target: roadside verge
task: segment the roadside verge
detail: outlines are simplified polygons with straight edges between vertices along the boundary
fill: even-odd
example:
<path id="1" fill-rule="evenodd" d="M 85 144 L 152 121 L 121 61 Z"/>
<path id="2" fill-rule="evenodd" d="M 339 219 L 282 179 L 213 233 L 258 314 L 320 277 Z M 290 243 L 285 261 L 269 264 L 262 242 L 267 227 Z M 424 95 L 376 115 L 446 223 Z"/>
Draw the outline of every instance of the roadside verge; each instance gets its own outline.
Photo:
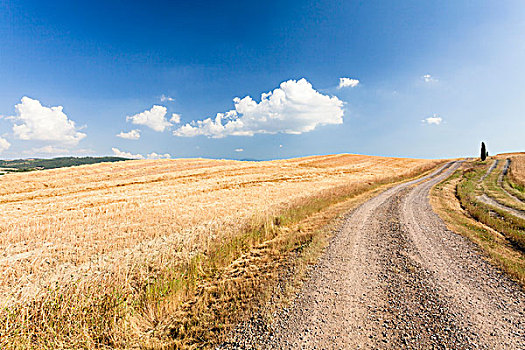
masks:
<path id="1" fill-rule="evenodd" d="M 476 199 L 477 191 L 473 186 L 483 175 L 485 168 L 473 162 L 469 162 L 445 180 L 435 186 L 431 192 L 431 204 L 434 210 L 444 221 L 449 229 L 466 237 L 478 245 L 490 262 L 499 267 L 525 287 L 525 255 L 521 245 L 524 238 L 521 225 L 514 219 L 492 208 L 486 207 Z"/>

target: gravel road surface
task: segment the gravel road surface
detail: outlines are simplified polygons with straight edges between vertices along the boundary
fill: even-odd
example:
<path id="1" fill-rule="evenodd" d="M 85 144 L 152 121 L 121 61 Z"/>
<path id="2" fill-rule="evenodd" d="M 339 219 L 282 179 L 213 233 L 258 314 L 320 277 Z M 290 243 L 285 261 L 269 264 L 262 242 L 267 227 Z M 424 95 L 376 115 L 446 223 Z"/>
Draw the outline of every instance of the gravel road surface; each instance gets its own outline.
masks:
<path id="1" fill-rule="evenodd" d="M 344 226 L 335 235 L 319 263 L 313 267 L 301 291 L 289 307 L 278 312 L 271 324 L 260 325 L 261 321 L 248 322 L 236 330 L 227 344 L 219 348 L 303 349 L 525 349 L 525 294 L 520 287 L 487 262 L 471 242 L 448 230 L 440 218 L 432 210 L 427 197 L 431 187 L 454 171 L 461 163 L 455 162 L 422 179 L 399 185 L 375 197 L 348 214 Z"/>

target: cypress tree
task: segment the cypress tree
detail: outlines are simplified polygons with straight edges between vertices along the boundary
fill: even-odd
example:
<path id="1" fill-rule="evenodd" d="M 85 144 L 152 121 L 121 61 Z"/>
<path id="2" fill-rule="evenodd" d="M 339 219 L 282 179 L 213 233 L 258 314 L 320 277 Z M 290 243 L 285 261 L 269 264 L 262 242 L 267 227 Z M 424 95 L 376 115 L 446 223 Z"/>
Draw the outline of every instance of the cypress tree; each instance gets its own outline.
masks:
<path id="1" fill-rule="evenodd" d="M 482 142 L 481 145 L 481 161 L 485 161 L 486 157 L 487 157 L 487 153 L 486 148 L 484 142 Z"/>

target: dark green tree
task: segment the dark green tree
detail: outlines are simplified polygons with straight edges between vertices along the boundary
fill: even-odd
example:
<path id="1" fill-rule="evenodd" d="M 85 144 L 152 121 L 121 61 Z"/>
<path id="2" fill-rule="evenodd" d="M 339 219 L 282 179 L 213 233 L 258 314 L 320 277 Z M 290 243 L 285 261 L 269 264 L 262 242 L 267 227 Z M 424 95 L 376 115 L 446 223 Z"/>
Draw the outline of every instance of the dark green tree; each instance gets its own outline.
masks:
<path id="1" fill-rule="evenodd" d="M 485 161 L 486 157 L 487 157 L 487 153 L 486 148 L 484 142 L 482 142 L 481 145 L 481 161 Z"/>

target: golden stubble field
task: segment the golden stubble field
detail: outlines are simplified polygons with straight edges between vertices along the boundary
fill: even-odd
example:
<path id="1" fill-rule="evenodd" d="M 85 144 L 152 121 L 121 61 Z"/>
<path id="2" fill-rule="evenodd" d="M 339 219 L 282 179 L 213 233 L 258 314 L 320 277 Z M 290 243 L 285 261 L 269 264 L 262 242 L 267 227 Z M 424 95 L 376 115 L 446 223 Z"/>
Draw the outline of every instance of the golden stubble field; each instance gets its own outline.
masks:
<path id="1" fill-rule="evenodd" d="M 511 159 L 510 174 L 509 174 L 514 181 L 519 185 L 525 187 L 525 153 L 520 153 L 522 154 L 517 154 L 509 158 Z"/>
<path id="2" fill-rule="evenodd" d="M 100 293 L 105 284 L 117 285 L 124 294 L 140 286 L 164 266 L 185 261 L 223 237 L 232 237 L 252 221 L 271 217 L 291 205 L 327 190 L 396 179 L 403 176 L 413 176 L 435 165 L 437 161 L 352 155 L 331 155 L 262 162 L 244 162 L 228 160 L 187 159 L 167 160 L 142 160 L 92 165 L 2 176 L 0 180 L 0 269 L 2 277 L 0 281 L 0 306 L 5 310 L 21 310 L 50 291 L 72 283 L 76 285 L 97 286 Z M 2 326 L 13 327 L 6 318 L 12 317 L 19 322 L 21 316 L 8 315 L 0 314 Z M 97 297 L 86 292 L 84 305 L 91 305 L 89 299 Z M 3 329 L 4 335 L 16 331 Z"/>

